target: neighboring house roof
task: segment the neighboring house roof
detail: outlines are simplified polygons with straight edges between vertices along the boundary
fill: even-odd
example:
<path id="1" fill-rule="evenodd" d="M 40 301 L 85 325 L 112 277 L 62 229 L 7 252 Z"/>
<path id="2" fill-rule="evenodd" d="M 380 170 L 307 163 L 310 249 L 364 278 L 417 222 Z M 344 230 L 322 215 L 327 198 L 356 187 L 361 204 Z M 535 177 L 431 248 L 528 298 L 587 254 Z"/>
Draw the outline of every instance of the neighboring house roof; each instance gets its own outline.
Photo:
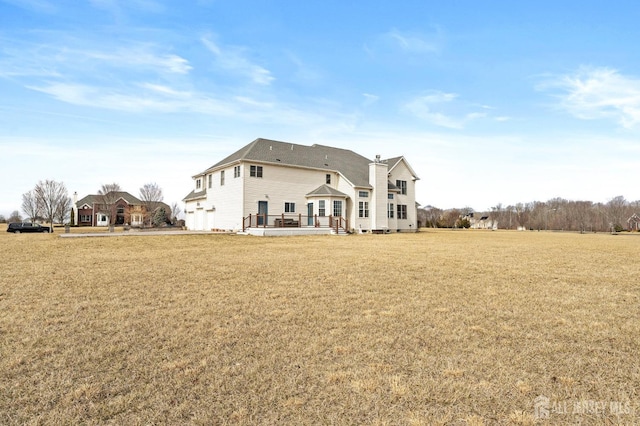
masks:
<path id="1" fill-rule="evenodd" d="M 305 195 L 308 197 L 313 196 L 327 196 L 336 197 L 347 198 L 349 197 L 345 194 L 325 184 L 321 185 L 321 186 Z"/>
<path id="2" fill-rule="evenodd" d="M 350 150 L 337 148 L 316 144 L 308 146 L 259 138 L 215 164 L 197 176 L 203 175 L 213 170 L 233 164 L 241 161 L 285 165 L 339 172 L 355 187 L 371 188 L 369 181 L 369 170 L 368 166 L 372 161 Z M 404 157 L 397 157 L 391 164 L 395 165 Z"/>
<path id="3" fill-rule="evenodd" d="M 140 205 L 144 204 L 141 200 L 127 192 L 122 191 L 113 192 L 115 200 L 122 198 L 127 204 L 132 205 Z M 79 207 L 85 204 L 92 206 L 97 203 L 98 204 L 102 204 L 102 195 L 96 194 L 92 194 L 84 197 L 77 202 L 75 206 Z M 109 195 L 111 198 L 111 191 Z"/>
<path id="4" fill-rule="evenodd" d="M 93 194 L 85 196 L 76 203 L 76 207 L 80 209 L 85 205 L 92 208 L 103 203 L 103 196 L 98 194 Z M 118 200 L 122 199 L 130 206 L 141 206 L 145 204 L 145 203 L 136 197 L 129 193 L 124 191 L 118 191 L 113 193 L 114 195 L 113 199 Z M 163 207 L 167 213 L 171 212 L 170 206 L 163 202 L 155 203 L 157 209 Z"/>

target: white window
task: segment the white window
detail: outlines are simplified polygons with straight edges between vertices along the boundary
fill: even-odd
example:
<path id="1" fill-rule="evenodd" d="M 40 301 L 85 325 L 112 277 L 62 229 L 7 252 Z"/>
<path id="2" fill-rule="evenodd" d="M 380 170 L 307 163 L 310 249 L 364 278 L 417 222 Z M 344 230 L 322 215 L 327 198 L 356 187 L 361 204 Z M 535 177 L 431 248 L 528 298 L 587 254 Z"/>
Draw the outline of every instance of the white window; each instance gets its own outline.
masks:
<path id="1" fill-rule="evenodd" d="M 220 173 L 220 184 L 222 187 L 225 183 L 225 172 L 223 169 Z"/>
<path id="2" fill-rule="evenodd" d="M 361 198 L 368 198 L 369 196 L 369 192 L 367 191 L 359 191 L 358 193 L 358 197 Z"/>
<path id="3" fill-rule="evenodd" d="M 239 166 L 234 166 L 234 178 L 236 178 L 240 177 L 240 166 L 238 165 Z"/>
<path id="4" fill-rule="evenodd" d="M 394 194 L 393 193 L 389 193 L 388 195 L 388 199 L 391 200 L 395 199 L 394 198 Z"/>
<path id="5" fill-rule="evenodd" d="M 208 188 L 212 188 L 212 175 L 210 175 L 212 174 L 208 175 Z"/>
<path id="6" fill-rule="evenodd" d="M 322 217 L 323 217 L 326 215 L 325 204 L 325 200 L 319 200 L 318 205 L 318 215 Z"/>
<path id="7" fill-rule="evenodd" d="M 331 174 L 326 174 L 326 176 L 325 183 L 327 184 L 331 184 Z"/>
<path id="8" fill-rule="evenodd" d="M 398 204 L 397 207 L 397 219 L 407 219 L 407 205 L 402 205 Z"/>
<path id="9" fill-rule="evenodd" d="M 367 202 L 360 201 L 359 204 L 359 217 L 362 218 L 368 218 L 369 216 L 369 203 Z"/>
<path id="10" fill-rule="evenodd" d="M 340 217 L 342 216 L 342 201 L 340 200 L 334 200 L 333 205 L 333 216 Z"/>
<path id="11" fill-rule="evenodd" d="M 407 181 L 403 180 L 396 180 L 396 186 L 400 189 L 401 193 L 401 194 L 406 195 L 407 193 Z"/>
<path id="12" fill-rule="evenodd" d="M 295 203 L 291 202 L 285 202 L 284 207 L 284 212 L 287 213 L 295 213 Z"/>
<path id="13" fill-rule="evenodd" d="M 394 205 L 395 204 L 392 203 L 388 204 L 388 218 L 394 218 Z"/>
<path id="14" fill-rule="evenodd" d="M 197 179 L 196 182 L 196 189 L 200 189 L 202 185 L 201 179 Z"/>

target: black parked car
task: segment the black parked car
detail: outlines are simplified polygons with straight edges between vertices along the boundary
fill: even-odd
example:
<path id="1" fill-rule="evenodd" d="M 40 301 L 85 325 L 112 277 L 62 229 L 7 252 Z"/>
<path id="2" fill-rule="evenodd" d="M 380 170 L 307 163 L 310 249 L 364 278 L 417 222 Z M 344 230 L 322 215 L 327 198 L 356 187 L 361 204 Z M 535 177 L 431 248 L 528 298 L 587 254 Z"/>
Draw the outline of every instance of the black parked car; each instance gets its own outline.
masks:
<path id="1" fill-rule="evenodd" d="M 7 229 L 7 232 L 20 233 L 24 232 L 25 233 L 31 232 L 48 233 L 52 232 L 52 228 L 45 226 L 41 226 L 40 224 L 30 223 L 10 223 Z"/>

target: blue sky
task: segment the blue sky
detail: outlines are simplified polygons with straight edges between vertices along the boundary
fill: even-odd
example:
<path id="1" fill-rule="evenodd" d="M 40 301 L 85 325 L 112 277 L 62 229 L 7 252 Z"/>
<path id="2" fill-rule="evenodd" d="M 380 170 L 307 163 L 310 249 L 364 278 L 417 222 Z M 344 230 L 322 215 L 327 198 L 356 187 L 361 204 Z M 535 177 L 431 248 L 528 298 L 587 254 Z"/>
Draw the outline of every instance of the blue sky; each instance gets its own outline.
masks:
<path id="1" fill-rule="evenodd" d="M 310 145 L 316 143 L 351 149 L 369 158 L 404 155 L 420 177 L 417 199 L 422 204 L 443 208 L 471 206 L 479 211 L 494 206 L 560 197 L 604 202 L 620 194 L 631 200 L 640 199 L 640 58 L 638 54 L 640 5 L 631 1 L 484 1 L 319 2 L 108 0 L 0 0 L 0 215 L 20 208 L 22 194 L 44 179 L 63 181 L 69 190 L 83 196 L 113 181 L 136 196 L 144 183 L 158 182 L 168 203 L 181 200 L 192 188 L 191 176 L 259 137 Z"/>

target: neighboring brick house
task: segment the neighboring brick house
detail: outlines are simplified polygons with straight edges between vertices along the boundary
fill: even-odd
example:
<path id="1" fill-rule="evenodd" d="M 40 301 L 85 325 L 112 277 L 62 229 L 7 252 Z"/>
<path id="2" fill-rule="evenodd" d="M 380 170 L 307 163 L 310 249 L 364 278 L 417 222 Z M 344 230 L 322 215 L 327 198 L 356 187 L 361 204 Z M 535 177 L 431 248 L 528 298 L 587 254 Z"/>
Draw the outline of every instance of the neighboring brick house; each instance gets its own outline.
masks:
<path id="1" fill-rule="evenodd" d="M 121 191 L 113 193 L 109 193 L 108 197 L 115 201 L 113 208 L 109 209 L 104 203 L 104 197 L 96 194 L 86 196 L 75 202 L 74 217 L 75 215 L 75 225 L 82 226 L 108 226 L 110 223 L 109 217 L 111 213 L 115 214 L 114 225 L 120 225 L 143 226 L 147 209 L 143 201 L 132 195 L 127 192 Z M 167 204 L 160 202 L 156 209 L 163 207 L 167 215 L 170 216 L 171 210 Z"/>

